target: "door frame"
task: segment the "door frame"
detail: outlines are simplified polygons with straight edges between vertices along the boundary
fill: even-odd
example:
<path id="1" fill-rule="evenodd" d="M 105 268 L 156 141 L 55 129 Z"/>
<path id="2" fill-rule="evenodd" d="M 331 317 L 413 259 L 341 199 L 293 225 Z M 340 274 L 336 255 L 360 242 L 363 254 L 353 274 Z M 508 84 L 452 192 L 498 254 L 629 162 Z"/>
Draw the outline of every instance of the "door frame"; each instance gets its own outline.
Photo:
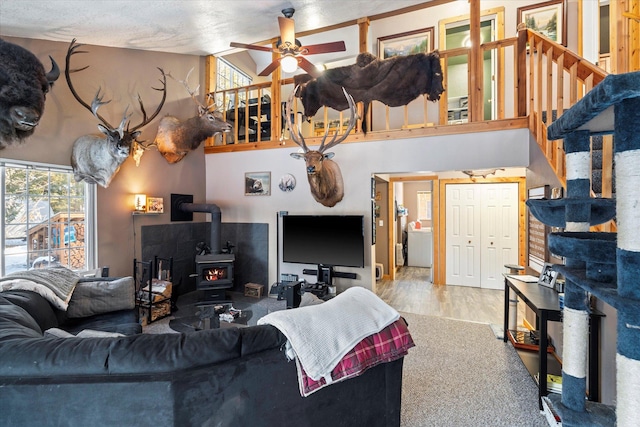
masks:
<path id="1" fill-rule="evenodd" d="M 414 176 L 398 176 L 389 178 L 388 199 L 388 221 L 389 225 L 387 238 L 388 250 L 389 280 L 395 280 L 395 275 L 398 268 L 395 262 L 395 253 L 397 220 L 397 216 L 395 210 L 395 188 L 394 183 L 399 182 L 432 181 L 432 232 L 434 237 L 433 248 L 433 254 L 432 277 L 434 277 L 436 262 L 437 247 L 435 238 L 438 225 L 439 193 L 439 180 L 437 175 L 418 175 Z"/>
<path id="2" fill-rule="evenodd" d="M 432 276 L 434 284 L 441 285 L 446 284 L 446 185 L 451 184 L 470 184 L 493 183 L 518 183 L 518 241 L 519 265 L 525 265 L 526 255 L 526 207 L 525 203 L 526 199 L 526 177 L 501 177 L 485 178 L 475 177 L 473 178 L 443 179 L 438 180 L 437 192 L 435 182 L 434 185 L 434 218 L 433 222 L 434 250 L 434 259 Z M 436 204 L 439 208 L 436 210 Z"/>
<path id="3" fill-rule="evenodd" d="M 497 85 L 497 80 L 495 77 L 497 73 L 504 73 L 505 62 L 504 55 L 497 55 L 491 50 L 491 60 L 492 76 L 484 76 L 483 67 L 484 59 L 481 64 L 477 64 L 477 69 L 471 70 L 473 58 L 467 57 L 468 65 L 470 67 L 467 84 L 468 92 L 472 92 L 474 88 L 472 84 L 473 78 L 475 73 L 481 81 L 475 83 L 479 85 L 485 85 L 485 81 L 491 87 L 490 91 L 484 91 L 484 99 L 479 102 L 479 106 L 483 112 L 486 101 L 491 98 L 490 104 L 492 120 L 503 118 L 504 114 L 503 110 L 498 111 L 498 103 L 497 99 L 501 99 L 504 95 L 504 87 Z M 505 10 L 504 6 L 501 6 L 479 11 L 480 17 L 476 30 L 479 35 L 481 23 L 487 21 L 493 21 L 494 25 L 492 28 L 492 40 L 480 44 L 484 44 L 497 40 L 503 40 L 505 33 Z M 471 13 L 443 19 L 438 21 L 438 34 L 439 50 L 446 50 L 447 29 L 470 25 L 470 33 L 474 31 L 474 25 L 471 24 Z M 474 117 L 474 114 L 481 113 L 471 106 L 471 102 L 475 102 L 468 93 L 470 104 L 469 121 L 481 121 L 485 120 L 483 113 L 481 117 Z M 446 85 L 450 84 L 447 80 Z M 470 52 L 472 48 L 468 48 Z"/>

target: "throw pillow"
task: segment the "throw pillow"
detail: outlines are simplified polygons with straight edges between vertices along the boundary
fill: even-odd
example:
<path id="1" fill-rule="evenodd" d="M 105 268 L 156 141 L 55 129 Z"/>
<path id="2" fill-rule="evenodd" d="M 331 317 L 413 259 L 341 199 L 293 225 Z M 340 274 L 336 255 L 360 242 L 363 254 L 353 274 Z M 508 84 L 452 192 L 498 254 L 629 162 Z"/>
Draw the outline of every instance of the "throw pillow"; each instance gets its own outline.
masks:
<path id="1" fill-rule="evenodd" d="M 79 281 L 72 295 L 67 312 L 68 318 L 86 317 L 119 310 L 131 309 L 135 308 L 134 282 L 131 276 L 112 280 Z"/>
<path id="2" fill-rule="evenodd" d="M 81 331 L 76 335 L 74 335 L 68 332 L 58 328 L 50 328 L 44 332 L 45 337 L 66 338 L 78 337 L 79 338 L 92 338 L 117 337 L 121 337 L 125 336 L 124 334 L 101 331 L 88 329 Z"/>
<path id="3" fill-rule="evenodd" d="M 44 335 L 45 337 L 64 338 L 75 337 L 74 335 L 68 332 L 58 328 L 51 328 L 46 330 L 45 329 Z"/>

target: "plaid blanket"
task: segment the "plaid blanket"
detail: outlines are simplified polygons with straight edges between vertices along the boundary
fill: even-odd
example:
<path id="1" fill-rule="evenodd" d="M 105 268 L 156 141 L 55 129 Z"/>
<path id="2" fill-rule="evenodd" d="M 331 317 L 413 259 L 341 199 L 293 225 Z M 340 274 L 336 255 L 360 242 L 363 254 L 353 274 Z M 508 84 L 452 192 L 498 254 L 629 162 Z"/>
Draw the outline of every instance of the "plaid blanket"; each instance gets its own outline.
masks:
<path id="1" fill-rule="evenodd" d="M 286 351 L 288 358 L 299 360 L 310 378 L 316 380 L 325 377 L 331 382 L 330 373 L 348 351 L 365 338 L 380 331 L 400 318 L 400 314 L 371 291 L 355 285 L 322 304 L 301 307 L 293 310 L 283 310 L 270 313 L 258 320 L 257 324 L 271 324 L 280 330 L 287 338 Z"/>
<path id="2" fill-rule="evenodd" d="M 333 370 L 331 374 L 332 382 L 328 384 L 324 377 L 316 381 L 308 377 L 297 357 L 296 362 L 298 373 L 299 386 L 301 395 L 305 397 L 330 384 L 358 376 L 370 368 L 382 363 L 393 361 L 405 356 L 410 348 L 415 346 L 405 321 L 402 317 L 379 332 L 366 337 L 344 356 Z"/>
<path id="3" fill-rule="evenodd" d="M 0 279 L 0 292 L 11 290 L 26 290 L 36 292 L 48 300 L 51 304 L 60 309 L 66 311 L 70 300 L 77 283 L 80 278 L 78 274 L 64 267 L 52 267 L 50 268 L 22 271 L 11 273 Z"/>

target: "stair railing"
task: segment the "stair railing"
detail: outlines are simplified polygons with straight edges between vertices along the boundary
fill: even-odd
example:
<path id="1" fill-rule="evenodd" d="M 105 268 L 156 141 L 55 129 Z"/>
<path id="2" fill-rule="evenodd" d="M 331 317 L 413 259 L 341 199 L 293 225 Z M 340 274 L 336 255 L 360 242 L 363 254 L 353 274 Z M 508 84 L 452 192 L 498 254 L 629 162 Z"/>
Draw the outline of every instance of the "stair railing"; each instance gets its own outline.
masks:
<path id="1" fill-rule="evenodd" d="M 538 33 L 522 27 L 518 32 L 517 63 L 518 116 L 528 116 L 530 130 L 562 184 L 566 186 L 565 155 L 562 140 L 552 141 L 547 139 L 547 127 L 567 109 L 572 106 L 595 86 L 603 80 L 608 73 L 597 66 L 582 58 L 561 45 Z M 602 147 L 602 172 L 601 177 L 592 179 L 592 188 L 601 188 L 599 194 L 603 197 L 611 197 L 613 193 L 613 141 L 611 136 L 604 136 Z M 613 231 L 616 225 L 611 222 L 599 228 L 608 231 Z M 594 179 L 602 180 L 594 183 Z"/>

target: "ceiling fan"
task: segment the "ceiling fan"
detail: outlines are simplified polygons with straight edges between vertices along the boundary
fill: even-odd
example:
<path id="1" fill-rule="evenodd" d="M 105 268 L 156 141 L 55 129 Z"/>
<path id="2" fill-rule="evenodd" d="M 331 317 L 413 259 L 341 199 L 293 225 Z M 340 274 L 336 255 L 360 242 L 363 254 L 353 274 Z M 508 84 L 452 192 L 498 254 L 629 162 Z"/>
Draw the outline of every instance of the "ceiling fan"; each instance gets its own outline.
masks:
<path id="1" fill-rule="evenodd" d="M 344 41 L 326 43 L 304 46 L 295 37 L 294 21 L 292 17 L 295 11 L 295 8 L 287 8 L 282 10 L 284 17 L 278 17 L 278 21 L 280 30 L 280 36 L 274 49 L 270 47 L 264 46 L 232 42 L 229 46 L 237 48 L 243 48 L 269 52 L 280 53 L 280 58 L 276 59 L 257 75 L 262 76 L 266 76 L 272 73 L 278 66 L 282 66 L 283 71 L 290 73 L 294 72 L 298 66 L 314 77 L 318 77 L 319 73 L 315 66 L 304 57 L 304 55 L 309 55 L 345 51 L 346 49 Z"/>

